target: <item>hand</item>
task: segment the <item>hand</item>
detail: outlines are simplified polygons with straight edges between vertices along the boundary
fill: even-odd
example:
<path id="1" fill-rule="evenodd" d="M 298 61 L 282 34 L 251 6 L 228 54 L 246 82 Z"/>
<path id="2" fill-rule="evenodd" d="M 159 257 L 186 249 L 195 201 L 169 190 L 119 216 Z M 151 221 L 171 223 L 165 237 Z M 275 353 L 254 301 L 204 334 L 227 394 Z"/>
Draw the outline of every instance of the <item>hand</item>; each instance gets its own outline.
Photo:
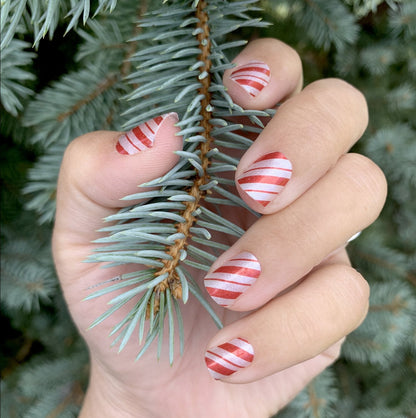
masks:
<path id="1" fill-rule="evenodd" d="M 157 363 L 154 344 L 137 363 L 138 344 L 133 337 L 119 355 L 108 336 L 112 327 L 122 319 L 126 311 L 117 312 L 95 328 L 87 330 L 93 321 L 107 309 L 106 304 L 113 295 L 83 302 L 93 285 L 137 267 L 101 269 L 99 265 L 82 263 L 97 245 L 90 242 L 101 236 L 97 231 L 102 226 L 102 219 L 118 210 L 125 203 L 119 198 L 137 192 L 137 185 L 162 175 L 177 163 L 174 151 L 182 148 L 182 140 L 176 136 L 175 117 L 169 114 L 156 128 L 153 145 L 141 151 L 130 148 L 119 132 L 94 132 L 75 139 L 66 150 L 59 178 L 53 248 L 56 266 L 70 311 L 89 347 L 91 358 L 91 378 L 81 417 L 219 417 L 268 417 L 284 406 L 314 377 L 337 359 L 344 337 L 361 323 L 367 312 L 369 291 L 366 281 L 350 265 L 344 246 L 350 237 L 373 222 L 382 208 L 386 193 L 386 182 L 379 168 L 364 156 L 346 153 L 365 131 L 368 116 L 365 99 L 357 90 L 343 81 L 331 79 L 314 82 L 302 90 L 302 71 L 300 58 L 292 49 L 276 40 L 265 39 L 252 42 L 235 59 L 237 68 L 225 72 L 224 83 L 236 103 L 246 108 L 265 109 L 282 102 L 276 114 L 241 159 L 236 175 L 238 192 L 250 207 L 265 215 L 254 222 L 247 214 L 239 220 L 241 227 L 250 226 L 245 234 L 217 259 L 205 279 L 206 289 L 216 303 L 225 326 L 219 333 L 209 316 L 192 297 L 183 308 L 185 335 L 185 353 L 170 366 L 166 355 Z M 253 76 L 263 78 L 262 85 L 248 81 L 247 71 Z M 264 160 L 275 168 L 270 172 L 264 169 Z M 203 275 L 198 273 L 197 281 L 202 284 Z M 227 359 L 238 363 L 238 367 L 231 366 Z"/>

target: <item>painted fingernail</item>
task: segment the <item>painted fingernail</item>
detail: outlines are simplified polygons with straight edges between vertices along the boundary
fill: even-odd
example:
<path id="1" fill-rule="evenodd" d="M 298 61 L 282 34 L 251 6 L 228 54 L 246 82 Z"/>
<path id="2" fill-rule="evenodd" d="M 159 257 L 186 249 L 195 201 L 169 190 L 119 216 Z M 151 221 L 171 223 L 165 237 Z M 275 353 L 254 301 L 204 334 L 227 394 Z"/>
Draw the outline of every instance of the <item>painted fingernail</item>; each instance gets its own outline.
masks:
<path id="1" fill-rule="evenodd" d="M 248 252 L 243 252 L 228 261 L 220 267 L 205 277 L 204 282 L 206 288 L 209 294 L 218 305 L 226 307 L 229 306 L 256 281 L 260 274 L 261 270 L 260 264 L 255 256 Z"/>
<path id="2" fill-rule="evenodd" d="M 361 235 L 362 231 L 359 231 L 346 241 L 348 242 L 346 243 L 349 243 L 357 238 Z"/>
<path id="3" fill-rule="evenodd" d="M 263 156 L 254 162 L 237 180 L 241 188 L 253 199 L 260 203 L 265 207 L 281 192 L 290 179 L 292 174 L 292 164 L 281 152 L 274 152 Z"/>
<path id="4" fill-rule="evenodd" d="M 116 145 L 117 151 L 121 154 L 132 155 L 152 147 L 154 142 L 155 137 L 163 121 L 168 118 L 174 118 L 176 123 L 178 120 L 178 116 L 174 111 L 157 117 L 149 121 L 143 123 L 124 134 L 120 136 Z"/>
<path id="5" fill-rule="evenodd" d="M 237 82 L 241 87 L 253 97 L 256 97 L 261 91 L 270 81 L 270 69 L 266 63 L 259 61 L 251 61 L 246 64 L 239 66 L 233 71 L 230 77 L 233 81 Z"/>
<path id="6" fill-rule="evenodd" d="M 237 371 L 250 365 L 254 358 L 254 351 L 252 345 L 248 343 L 248 341 L 242 338 L 237 338 L 206 351 L 205 358 L 206 364 L 211 375 L 214 379 L 219 380 L 231 375 Z"/>

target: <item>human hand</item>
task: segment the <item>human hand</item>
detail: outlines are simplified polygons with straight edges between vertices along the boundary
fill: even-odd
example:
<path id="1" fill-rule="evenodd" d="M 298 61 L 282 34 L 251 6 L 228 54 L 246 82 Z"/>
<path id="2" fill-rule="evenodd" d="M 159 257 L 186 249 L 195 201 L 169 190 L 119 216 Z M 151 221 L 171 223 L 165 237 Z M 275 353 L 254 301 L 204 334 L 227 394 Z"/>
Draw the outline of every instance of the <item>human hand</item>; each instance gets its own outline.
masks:
<path id="1" fill-rule="evenodd" d="M 199 303 L 191 299 L 182 307 L 185 335 L 185 352 L 170 366 L 166 356 L 156 361 L 155 349 L 150 347 L 139 361 L 133 362 L 137 353 L 137 342 L 131 339 L 122 352 L 110 346 L 109 333 L 128 311 L 127 307 L 120 309 L 97 327 L 87 330 L 96 317 L 104 312 L 110 296 L 82 302 L 94 285 L 124 272 L 138 270 L 134 267 L 101 269 L 99 264 L 82 263 L 96 246 L 92 241 L 101 236 L 102 219 L 118 210 L 125 203 L 119 199 L 137 191 L 137 185 L 162 175 L 177 163 L 174 151 L 182 149 L 182 138 L 176 137 L 175 116 L 167 116 L 159 126 L 151 147 L 131 155 L 122 154 L 126 148 L 117 132 L 94 132 L 73 140 L 65 153 L 58 184 L 57 209 L 53 240 L 54 259 L 65 297 L 74 320 L 89 347 L 91 359 L 91 379 L 81 415 L 85 417 L 268 417 L 284 406 L 314 377 L 337 359 L 343 338 L 362 322 L 368 307 L 368 284 L 351 266 L 344 246 L 350 237 L 373 222 L 382 208 L 386 193 L 386 182 L 379 168 L 365 157 L 347 152 L 363 133 L 367 124 L 367 108 L 362 94 L 343 81 L 333 79 L 318 81 L 302 89 L 302 71 L 299 57 L 291 48 L 275 40 L 265 39 L 252 42 L 236 57 L 237 68 L 224 73 L 224 83 L 236 103 L 246 108 L 265 109 L 283 101 L 276 114 L 241 159 L 236 175 L 238 192 L 249 206 L 264 215 L 256 221 L 245 211 L 232 214 L 248 232 L 217 259 L 204 279 L 208 292 L 219 305 L 218 312 L 226 326 L 219 332 Z M 266 63 L 271 72 L 262 87 L 244 89 L 237 71 L 246 65 L 259 67 L 258 62 Z M 263 157 L 280 170 L 266 193 L 252 192 L 264 188 L 267 173 L 262 168 L 247 182 L 252 169 Z M 243 280 L 243 271 L 235 266 L 242 257 L 244 267 L 251 267 L 252 278 L 247 285 L 234 288 L 231 282 Z M 228 266 L 234 276 L 222 276 L 221 266 Z M 248 352 L 236 351 L 233 345 L 240 342 Z M 244 367 L 235 367 L 226 362 L 232 358 Z M 195 280 L 202 284 L 203 276 L 197 273 Z"/>

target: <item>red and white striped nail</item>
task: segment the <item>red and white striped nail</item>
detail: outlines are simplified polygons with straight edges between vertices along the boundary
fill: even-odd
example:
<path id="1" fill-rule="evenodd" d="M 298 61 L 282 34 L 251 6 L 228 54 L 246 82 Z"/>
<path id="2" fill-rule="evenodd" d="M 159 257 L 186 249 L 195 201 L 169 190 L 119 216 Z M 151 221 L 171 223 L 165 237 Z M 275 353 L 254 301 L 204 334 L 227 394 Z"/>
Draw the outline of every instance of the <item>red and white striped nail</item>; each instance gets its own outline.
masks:
<path id="1" fill-rule="evenodd" d="M 231 74 L 230 79 L 238 83 L 241 87 L 253 97 L 256 97 L 261 91 L 270 81 L 270 69 L 266 63 L 259 61 L 251 61 L 246 64 L 237 67 Z"/>
<path id="2" fill-rule="evenodd" d="M 174 111 L 157 117 L 149 121 L 143 123 L 124 134 L 120 136 L 116 145 L 117 151 L 121 154 L 132 155 L 152 147 L 154 142 L 155 137 L 163 121 L 169 118 L 174 118 L 176 123 L 178 120 L 178 116 Z"/>
<path id="3" fill-rule="evenodd" d="M 231 375 L 237 371 L 250 365 L 254 358 L 254 351 L 252 345 L 248 343 L 248 341 L 242 338 L 237 338 L 206 351 L 205 358 L 206 364 L 211 375 L 214 379 L 219 380 Z"/>
<path id="4" fill-rule="evenodd" d="M 248 252 L 243 252 L 228 261 L 220 267 L 205 277 L 204 282 L 206 289 L 215 302 L 221 306 L 228 307 L 257 280 L 261 272 L 260 264 L 255 256 Z"/>
<path id="5" fill-rule="evenodd" d="M 263 156 L 254 162 L 237 180 L 241 188 L 252 198 L 264 206 L 266 206 L 281 192 L 290 179 L 292 174 L 292 164 L 281 152 L 274 152 Z"/>

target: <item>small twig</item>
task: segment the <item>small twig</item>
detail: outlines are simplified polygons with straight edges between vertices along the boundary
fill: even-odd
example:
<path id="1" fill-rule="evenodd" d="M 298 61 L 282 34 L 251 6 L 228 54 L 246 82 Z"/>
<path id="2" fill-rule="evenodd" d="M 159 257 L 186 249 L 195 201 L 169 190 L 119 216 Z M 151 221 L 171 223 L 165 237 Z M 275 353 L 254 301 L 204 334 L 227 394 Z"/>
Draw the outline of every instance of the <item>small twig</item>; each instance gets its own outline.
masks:
<path id="1" fill-rule="evenodd" d="M 402 310 L 407 308 L 408 306 L 407 302 L 402 299 L 399 295 L 396 295 L 392 301 L 392 302 L 388 304 L 378 305 L 371 305 L 369 309 L 374 312 L 377 311 L 388 311 L 396 315 Z"/>
<path id="2" fill-rule="evenodd" d="M 206 1 L 199 1 L 196 11 L 196 15 L 198 19 L 197 27 L 202 30 L 197 36 L 201 53 L 198 59 L 205 64 L 200 69 L 200 74 L 204 74 L 201 80 L 202 85 L 198 92 L 204 96 L 201 102 L 201 113 L 202 119 L 200 123 L 204 130 L 202 134 L 206 140 L 200 144 L 199 148 L 203 171 L 203 175 L 199 175 L 197 171 L 194 179 L 194 183 L 188 193 L 195 198 L 193 202 L 187 202 L 182 216 L 186 222 L 176 224 L 177 231 L 183 234 L 184 238 L 176 240 L 174 244 L 167 248 L 167 253 L 173 258 L 170 260 L 164 260 L 164 267 L 155 275 L 161 275 L 169 273 L 168 277 L 154 289 L 157 294 L 164 291 L 169 287 L 172 294 L 177 299 L 182 297 L 182 287 L 178 276 L 175 270 L 179 263 L 182 250 L 186 248 L 188 239 L 190 235 L 190 229 L 194 224 L 196 220 L 194 213 L 199 206 L 201 201 L 207 192 L 201 190 L 200 187 L 209 182 L 209 176 L 207 172 L 210 162 L 207 154 L 211 148 L 212 139 L 210 134 L 211 130 L 211 123 L 210 125 L 211 114 L 209 107 L 211 100 L 211 93 L 208 91 L 211 83 L 210 75 L 211 63 L 210 57 L 211 45 L 208 21 L 208 15 L 206 11 Z"/>
<path id="3" fill-rule="evenodd" d="M 306 409 L 310 407 L 312 408 L 312 413 L 314 417 L 319 418 L 320 415 L 319 410 L 322 405 L 325 404 L 326 400 L 318 397 L 315 390 L 314 383 L 312 383 L 308 385 L 308 389 L 309 401 L 304 406 L 305 410 Z"/>
<path id="4" fill-rule="evenodd" d="M 115 84 L 119 80 L 119 76 L 115 74 L 110 74 L 108 77 L 99 84 L 98 84 L 96 89 L 88 95 L 73 105 L 69 110 L 65 112 L 60 114 L 57 118 L 58 122 L 63 122 L 67 118 L 75 113 L 85 105 L 92 101 Z"/>
<path id="5" fill-rule="evenodd" d="M 127 47 L 127 51 L 121 65 L 119 74 L 111 74 L 99 84 L 98 84 L 96 89 L 88 95 L 76 103 L 67 111 L 57 116 L 58 122 L 62 122 L 87 104 L 91 102 L 117 83 L 122 78 L 128 75 L 131 69 L 131 63 L 130 58 L 135 52 L 137 43 L 133 42 L 130 42 Z M 147 1 L 142 1 L 138 10 L 139 19 L 146 11 L 147 9 Z M 142 30 L 136 23 L 134 26 L 133 36 L 137 35 Z M 110 114 L 107 118 L 108 124 L 112 118 Z"/>
<path id="6" fill-rule="evenodd" d="M 79 382 L 75 382 L 70 389 L 67 395 L 45 418 L 56 418 L 60 416 L 63 411 L 65 411 L 68 406 L 73 403 L 77 405 L 81 405 L 85 394 Z"/>

